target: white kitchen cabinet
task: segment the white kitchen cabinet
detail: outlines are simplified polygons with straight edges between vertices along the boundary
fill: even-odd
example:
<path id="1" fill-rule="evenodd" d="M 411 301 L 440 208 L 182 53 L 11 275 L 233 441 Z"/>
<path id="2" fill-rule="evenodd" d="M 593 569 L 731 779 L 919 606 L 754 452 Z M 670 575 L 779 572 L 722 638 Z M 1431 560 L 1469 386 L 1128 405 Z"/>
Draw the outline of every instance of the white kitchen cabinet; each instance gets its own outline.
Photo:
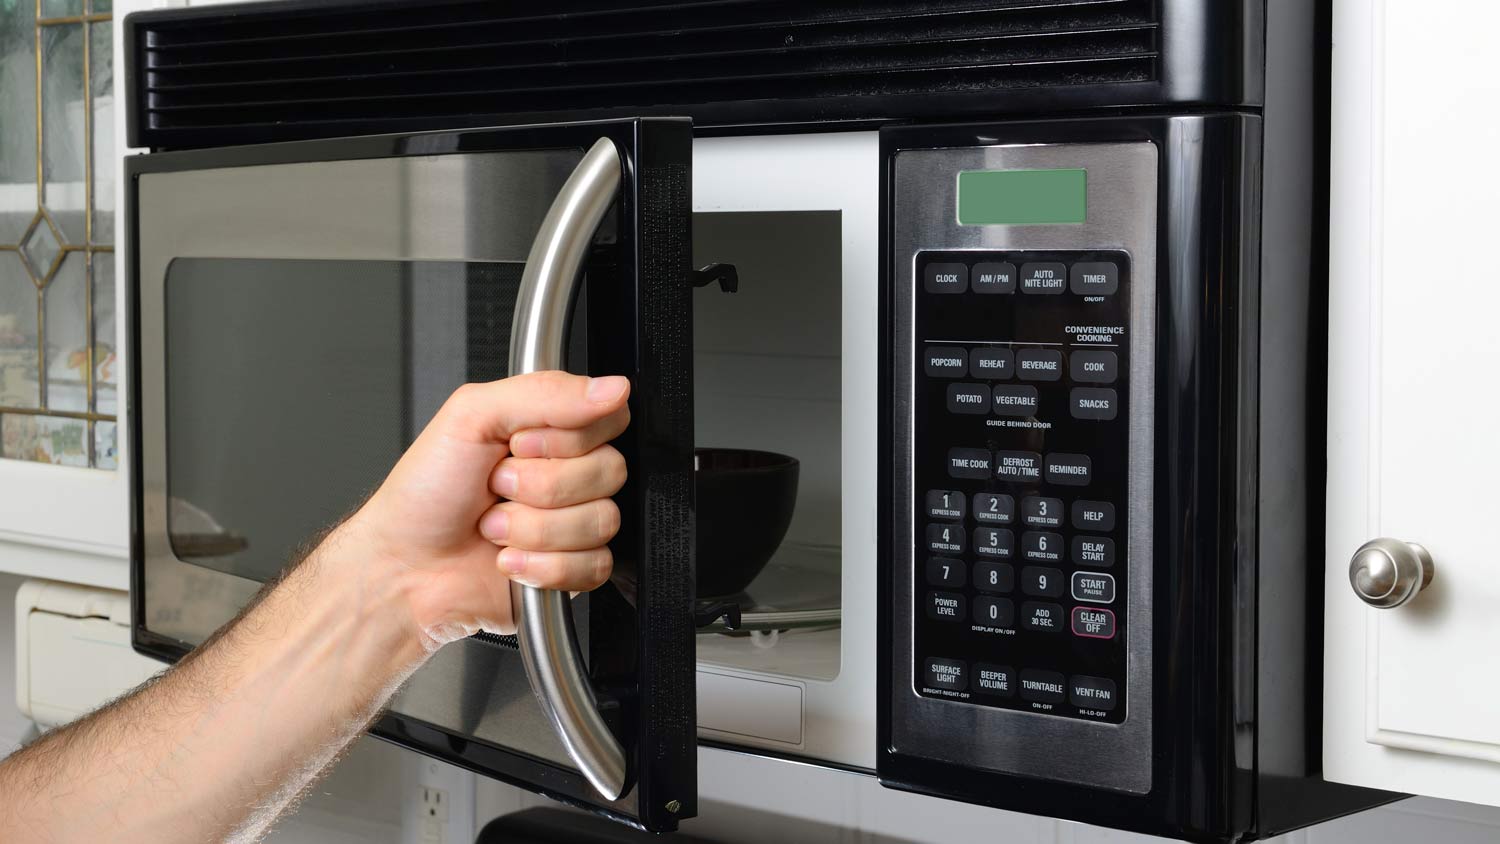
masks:
<path id="1" fill-rule="evenodd" d="M 1500 77 L 1493 72 L 1493 33 L 1500 24 L 1500 6 L 1463 0 L 1429 0 L 1423 3 L 1350 0 L 1335 3 L 1329 383 L 1328 527 L 1326 552 L 1325 775 L 1332 781 L 1500 805 L 1500 662 L 1500 544 L 1497 538 L 1495 483 L 1500 476 L 1500 404 L 1487 373 L 1496 357 L 1495 315 L 1500 313 L 1500 266 L 1485 256 L 1497 239 L 1500 172 L 1493 160 L 1500 143 Z M 1348 580 L 1349 561 L 1361 544 L 1378 536 L 1419 543 L 1430 550 L 1436 571 L 1429 587 L 1403 606 L 1378 610 L 1360 602 Z"/>

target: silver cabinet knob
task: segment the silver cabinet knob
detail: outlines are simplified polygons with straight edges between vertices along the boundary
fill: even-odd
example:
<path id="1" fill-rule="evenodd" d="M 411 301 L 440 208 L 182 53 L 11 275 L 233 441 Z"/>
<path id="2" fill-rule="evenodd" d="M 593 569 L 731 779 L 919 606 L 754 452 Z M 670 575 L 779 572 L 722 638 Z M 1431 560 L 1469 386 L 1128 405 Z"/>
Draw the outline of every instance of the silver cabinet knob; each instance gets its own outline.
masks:
<path id="1" fill-rule="evenodd" d="M 1406 604 L 1431 582 L 1434 574 L 1434 564 L 1430 554 L 1422 545 L 1389 538 L 1377 538 L 1362 545 L 1354 554 L 1350 564 L 1349 577 L 1353 590 L 1365 603 L 1378 608 L 1394 608 Z"/>

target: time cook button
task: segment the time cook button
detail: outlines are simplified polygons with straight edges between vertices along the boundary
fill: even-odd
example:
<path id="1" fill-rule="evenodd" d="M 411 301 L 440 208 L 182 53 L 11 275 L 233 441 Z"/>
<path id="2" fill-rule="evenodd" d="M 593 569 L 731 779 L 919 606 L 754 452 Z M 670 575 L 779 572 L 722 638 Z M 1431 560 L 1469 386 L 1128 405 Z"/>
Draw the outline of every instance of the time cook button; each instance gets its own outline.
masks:
<path id="1" fill-rule="evenodd" d="M 949 475 L 954 478 L 977 479 L 987 479 L 991 476 L 993 455 L 988 450 L 972 448 L 951 448 L 948 453 L 947 467 Z"/>

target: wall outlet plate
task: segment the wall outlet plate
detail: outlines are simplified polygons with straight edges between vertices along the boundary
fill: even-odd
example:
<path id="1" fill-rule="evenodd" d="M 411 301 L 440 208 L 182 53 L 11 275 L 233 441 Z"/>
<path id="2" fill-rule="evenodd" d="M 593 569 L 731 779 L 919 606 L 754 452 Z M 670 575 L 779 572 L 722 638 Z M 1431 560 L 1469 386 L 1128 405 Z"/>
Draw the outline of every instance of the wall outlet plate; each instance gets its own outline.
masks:
<path id="1" fill-rule="evenodd" d="M 472 844 L 475 838 L 475 775 L 446 763 L 409 752 L 402 769 L 402 844 Z"/>

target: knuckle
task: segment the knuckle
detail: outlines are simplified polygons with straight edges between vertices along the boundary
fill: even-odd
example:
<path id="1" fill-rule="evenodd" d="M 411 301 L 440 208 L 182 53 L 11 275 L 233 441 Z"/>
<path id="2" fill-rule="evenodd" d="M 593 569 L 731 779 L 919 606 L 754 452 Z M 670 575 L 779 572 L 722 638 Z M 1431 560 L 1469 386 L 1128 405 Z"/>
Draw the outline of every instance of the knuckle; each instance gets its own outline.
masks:
<path id="1" fill-rule="evenodd" d="M 539 465 L 534 469 L 529 491 L 530 497 L 538 506 L 549 507 L 556 507 L 563 498 L 563 485 L 558 472 L 550 462 Z"/>

